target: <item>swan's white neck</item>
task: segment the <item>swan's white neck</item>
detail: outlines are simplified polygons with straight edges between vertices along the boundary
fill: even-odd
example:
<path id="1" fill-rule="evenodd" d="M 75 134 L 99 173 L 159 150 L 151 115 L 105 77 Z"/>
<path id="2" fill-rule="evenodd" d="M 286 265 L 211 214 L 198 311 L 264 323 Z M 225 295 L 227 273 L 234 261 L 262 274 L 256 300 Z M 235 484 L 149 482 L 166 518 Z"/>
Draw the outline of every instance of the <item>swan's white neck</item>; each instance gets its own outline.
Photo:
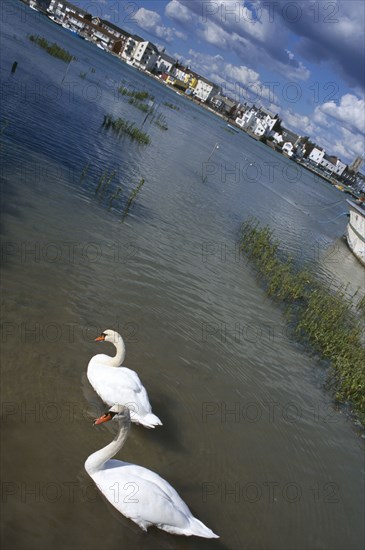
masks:
<path id="1" fill-rule="evenodd" d="M 125 423 L 121 422 L 119 424 L 119 431 L 117 435 L 113 441 L 108 445 L 89 456 L 85 463 L 85 469 L 90 475 L 102 469 L 105 462 L 112 458 L 123 446 L 127 438 L 130 427 L 130 421 Z"/>
<path id="2" fill-rule="evenodd" d="M 123 362 L 125 358 L 125 353 L 126 353 L 124 341 L 120 335 L 116 333 L 112 342 L 116 348 L 117 351 L 115 356 L 114 357 L 110 357 L 110 361 L 108 361 L 109 365 L 115 367 L 119 367 Z"/>

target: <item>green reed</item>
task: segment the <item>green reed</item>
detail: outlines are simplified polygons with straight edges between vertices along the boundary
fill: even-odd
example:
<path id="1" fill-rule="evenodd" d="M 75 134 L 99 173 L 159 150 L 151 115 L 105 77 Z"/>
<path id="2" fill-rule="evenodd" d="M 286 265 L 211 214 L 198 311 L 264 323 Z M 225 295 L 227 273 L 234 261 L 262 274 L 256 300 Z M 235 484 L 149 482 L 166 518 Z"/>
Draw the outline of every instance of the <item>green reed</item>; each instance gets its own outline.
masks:
<path id="1" fill-rule="evenodd" d="M 119 197 L 122 191 L 122 187 L 118 187 L 116 191 L 111 197 L 109 201 L 109 206 L 108 210 L 111 210 L 114 200 L 117 200 Z"/>
<path id="2" fill-rule="evenodd" d="M 90 165 L 90 161 L 84 165 L 82 172 L 80 176 L 79 183 L 83 183 L 82 182 L 86 176 L 88 172 Z"/>
<path id="3" fill-rule="evenodd" d="M 146 145 L 150 144 L 151 140 L 149 136 L 144 132 L 139 129 L 134 123 L 129 122 L 125 119 L 119 118 L 113 119 L 112 115 L 104 115 L 103 128 L 114 130 L 112 131 L 118 135 L 123 133 L 129 136 L 132 140 L 136 141 L 141 144 Z"/>
<path id="4" fill-rule="evenodd" d="M 118 93 L 121 95 L 125 95 L 138 100 L 152 99 L 153 101 L 154 97 L 154 96 L 149 94 L 148 92 L 144 91 L 131 90 L 125 87 L 122 86 L 118 88 Z"/>
<path id="5" fill-rule="evenodd" d="M 70 62 L 77 59 L 72 55 L 66 50 L 59 46 L 55 43 L 50 43 L 44 38 L 40 36 L 36 35 L 29 35 L 28 39 L 35 43 L 44 49 L 49 54 L 61 60 L 66 62 Z"/>
<path id="6" fill-rule="evenodd" d="M 335 397 L 342 403 L 349 402 L 365 428 L 365 354 L 363 325 L 361 318 L 365 311 L 365 297 L 361 297 L 354 309 L 352 302 L 357 293 L 349 300 L 346 289 L 332 290 L 317 279 L 306 269 L 298 269 L 294 264 L 293 259 L 279 251 L 280 244 L 269 227 L 260 225 L 256 219 L 249 219 L 241 225 L 240 248 L 255 265 L 259 274 L 265 283 L 266 289 L 270 296 L 281 301 L 287 305 L 287 311 L 295 327 L 295 335 L 309 344 L 322 357 L 330 360 L 331 369 L 329 373 L 329 378 L 335 391 Z"/>
<path id="7" fill-rule="evenodd" d="M 128 214 L 131 208 L 139 193 L 145 182 L 144 178 L 142 178 L 135 188 L 132 191 L 130 195 L 125 209 L 122 216 L 121 223 L 124 223 L 124 221 Z"/>
<path id="8" fill-rule="evenodd" d="M 165 101 L 167 102 L 163 102 L 163 105 L 173 110 L 177 110 L 177 112 L 181 108 L 176 105 L 172 103 Z"/>
<path id="9" fill-rule="evenodd" d="M 143 112 L 151 112 L 151 107 L 150 107 L 146 104 L 133 97 L 131 97 L 130 99 L 129 97 L 128 103 L 131 104 Z"/>

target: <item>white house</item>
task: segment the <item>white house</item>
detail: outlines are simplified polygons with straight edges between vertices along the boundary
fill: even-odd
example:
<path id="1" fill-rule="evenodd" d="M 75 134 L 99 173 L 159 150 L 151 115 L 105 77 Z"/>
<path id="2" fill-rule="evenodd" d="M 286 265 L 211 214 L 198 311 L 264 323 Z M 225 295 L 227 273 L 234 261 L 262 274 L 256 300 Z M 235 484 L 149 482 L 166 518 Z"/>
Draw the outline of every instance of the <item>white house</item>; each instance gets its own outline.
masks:
<path id="1" fill-rule="evenodd" d="M 55 17 L 55 19 L 61 23 L 68 19 L 69 16 L 75 14 L 83 17 L 87 15 L 90 16 L 86 11 L 76 6 L 65 0 L 51 0 L 47 10 L 50 13 Z"/>
<path id="2" fill-rule="evenodd" d="M 148 41 L 144 41 L 142 42 L 138 42 L 135 47 L 132 54 L 132 60 L 134 65 L 143 69 L 147 70 L 151 70 L 154 68 L 159 55 L 156 46 L 152 43 Z"/>
<path id="3" fill-rule="evenodd" d="M 157 70 L 162 73 L 167 73 L 172 72 L 172 70 L 176 62 L 176 60 L 164 52 L 160 52 L 156 61 L 156 65 L 155 65 Z"/>
<path id="4" fill-rule="evenodd" d="M 262 107 L 256 113 L 256 117 L 255 125 L 253 129 L 254 134 L 259 136 L 263 136 L 264 134 L 268 135 L 276 123 L 278 119 L 278 115 L 275 115 L 266 109 Z"/>
<path id="5" fill-rule="evenodd" d="M 179 66 L 174 68 L 173 73 L 174 75 L 177 79 L 183 81 L 184 83 L 186 79 L 188 79 L 190 73 L 188 69 L 184 67 Z"/>
<path id="6" fill-rule="evenodd" d="M 281 134 L 275 131 L 272 131 L 268 134 L 274 139 L 275 143 L 279 144 L 283 142 L 283 138 Z"/>
<path id="7" fill-rule="evenodd" d="M 332 173 L 334 173 L 341 176 L 344 171 L 347 165 L 343 163 L 336 157 L 326 155 L 325 154 L 323 158 L 320 162 L 320 165 L 324 167 L 324 168 Z"/>
<path id="8" fill-rule="evenodd" d="M 219 87 L 215 84 L 202 77 L 198 77 L 198 80 L 193 92 L 194 96 L 201 100 L 202 102 L 206 102 L 210 97 L 218 92 Z"/>
<path id="9" fill-rule="evenodd" d="M 344 163 L 339 159 L 338 158 L 336 165 L 336 170 L 335 170 L 337 174 L 341 176 L 347 167 L 348 166 Z"/>
<path id="10" fill-rule="evenodd" d="M 292 144 L 289 140 L 288 142 L 285 142 L 282 146 L 282 152 L 286 154 L 290 157 L 293 156 L 294 150 L 295 149 L 293 143 Z"/>
<path id="11" fill-rule="evenodd" d="M 137 35 L 131 35 L 126 41 L 123 49 L 121 53 L 121 57 L 126 60 L 129 61 L 133 59 L 133 53 L 136 49 L 138 45 L 139 44 L 143 42 L 145 40 Z"/>
<path id="12" fill-rule="evenodd" d="M 243 127 L 247 127 L 251 126 L 254 121 L 256 117 L 257 111 L 257 109 L 254 105 L 252 108 L 245 111 L 241 117 L 237 117 L 235 121 L 239 126 Z"/>
<path id="13" fill-rule="evenodd" d="M 317 164 L 320 164 L 323 159 L 325 155 L 325 151 L 316 147 L 314 147 L 308 157 L 311 161 Z"/>
<path id="14" fill-rule="evenodd" d="M 278 119 L 278 116 L 271 113 L 263 107 L 259 108 L 254 106 L 248 110 L 240 117 L 236 118 L 236 123 L 240 126 L 245 128 L 260 137 L 266 135 L 268 136 Z"/>

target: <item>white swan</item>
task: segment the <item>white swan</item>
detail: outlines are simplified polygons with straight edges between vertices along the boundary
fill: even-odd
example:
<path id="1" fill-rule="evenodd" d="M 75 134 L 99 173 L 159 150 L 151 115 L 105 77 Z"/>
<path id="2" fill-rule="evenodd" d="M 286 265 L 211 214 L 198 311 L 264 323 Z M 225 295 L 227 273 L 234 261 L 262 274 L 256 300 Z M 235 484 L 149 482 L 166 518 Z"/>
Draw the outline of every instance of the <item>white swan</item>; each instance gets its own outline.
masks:
<path id="1" fill-rule="evenodd" d="M 87 375 L 89 381 L 102 400 L 109 406 L 118 404 L 127 406 L 131 411 L 131 421 L 145 426 L 151 428 L 163 424 L 158 417 L 153 414 L 146 390 L 135 372 L 125 367 L 121 366 L 125 357 L 125 346 L 122 337 L 115 331 L 108 329 L 103 332 L 101 336 L 97 337 L 94 341 L 104 341 L 113 343 L 117 351 L 116 355 L 112 357 L 102 354 L 97 355 L 92 358 L 88 364 Z"/>
<path id="2" fill-rule="evenodd" d="M 115 439 L 110 444 L 89 456 L 85 463 L 85 469 L 105 497 L 118 511 L 145 530 L 152 525 L 170 533 L 189 536 L 193 535 L 208 538 L 219 538 L 215 533 L 194 517 L 187 506 L 172 486 L 157 474 L 143 467 L 116 460 L 110 460 L 121 448 L 127 438 L 130 426 L 130 416 L 129 409 L 120 405 L 115 405 L 105 414 L 96 420 L 93 424 L 99 424 L 112 419 L 119 423 L 119 431 Z"/>

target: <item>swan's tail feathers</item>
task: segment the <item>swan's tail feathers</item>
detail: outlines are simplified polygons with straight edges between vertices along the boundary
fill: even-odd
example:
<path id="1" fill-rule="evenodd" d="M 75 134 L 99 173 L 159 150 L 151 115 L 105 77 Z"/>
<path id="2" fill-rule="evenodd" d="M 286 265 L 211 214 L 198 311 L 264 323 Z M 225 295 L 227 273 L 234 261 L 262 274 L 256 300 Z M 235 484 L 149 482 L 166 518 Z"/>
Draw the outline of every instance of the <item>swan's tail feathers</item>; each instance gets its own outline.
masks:
<path id="1" fill-rule="evenodd" d="M 191 518 L 190 521 L 191 534 L 197 536 L 207 538 L 219 538 L 219 536 L 215 534 L 212 530 L 205 526 L 201 521 L 196 518 Z"/>
<path id="2" fill-rule="evenodd" d="M 139 421 L 137 422 L 148 428 L 154 428 L 157 426 L 163 425 L 161 421 L 157 416 L 152 413 L 148 413 L 143 417 L 137 420 Z"/>

